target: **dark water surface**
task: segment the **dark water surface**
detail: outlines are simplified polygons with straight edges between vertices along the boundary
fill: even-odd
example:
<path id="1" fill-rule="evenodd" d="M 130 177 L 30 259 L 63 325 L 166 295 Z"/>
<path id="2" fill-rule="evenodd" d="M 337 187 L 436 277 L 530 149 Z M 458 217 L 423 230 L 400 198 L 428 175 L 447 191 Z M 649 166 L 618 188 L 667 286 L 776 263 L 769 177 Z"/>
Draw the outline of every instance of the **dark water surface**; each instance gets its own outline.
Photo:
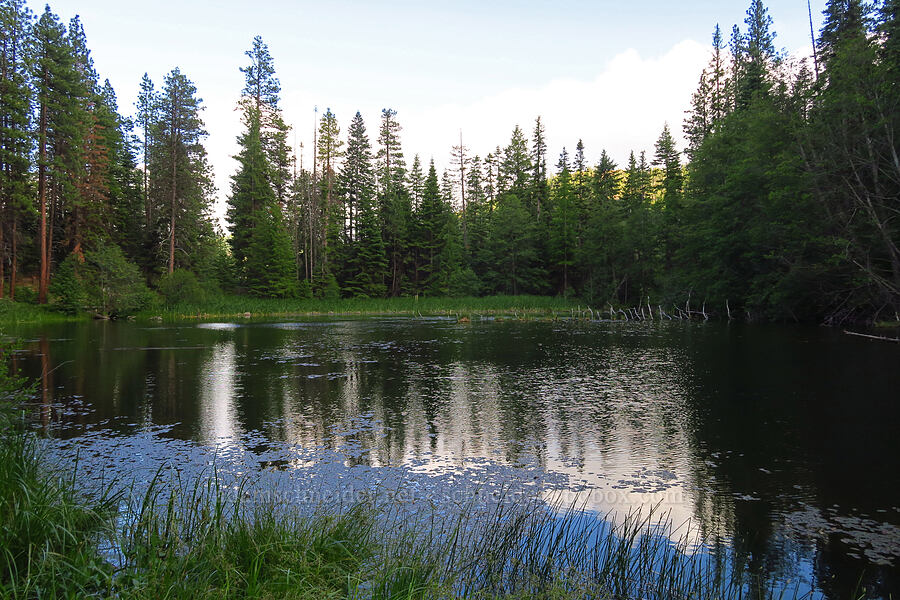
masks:
<path id="1" fill-rule="evenodd" d="M 790 589 L 812 589 L 830 598 L 848 597 L 861 581 L 872 598 L 900 592 L 900 348 L 819 328 L 719 324 L 478 321 L 468 324 L 438 319 L 377 319 L 278 323 L 257 322 L 149 325 L 123 322 L 64 324 L 14 332 L 28 340 L 15 359 L 20 370 L 42 382 L 31 414 L 62 456 L 78 454 L 82 476 L 150 477 L 162 462 L 192 475 L 215 467 L 269 481 L 290 504 L 345 500 L 373 487 L 401 490 L 410 507 L 460 505 L 472 490 L 580 502 L 600 515 L 658 508 L 686 530 L 721 545 Z"/>

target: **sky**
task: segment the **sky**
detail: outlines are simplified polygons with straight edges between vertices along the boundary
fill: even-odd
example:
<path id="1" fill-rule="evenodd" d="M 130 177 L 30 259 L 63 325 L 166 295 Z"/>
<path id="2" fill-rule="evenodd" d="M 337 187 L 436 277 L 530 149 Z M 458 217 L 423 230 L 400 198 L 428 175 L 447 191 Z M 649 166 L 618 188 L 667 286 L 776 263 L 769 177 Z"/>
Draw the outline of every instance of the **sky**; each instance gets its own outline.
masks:
<path id="1" fill-rule="evenodd" d="M 582 138 L 588 163 L 595 164 L 604 148 L 622 165 L 631 151 L 651 150 L 666 122 L 682 146 L 681 125 L 701 71 L 708 59 L 712 31 L 718 22 L 727 36 L 735 22 L 742 26 L 749 0 L 706 0 L 678 3 L 663 0 L 571 1 L 565 3 L 519 0 L 437 2 L 407 0 L 388 2 L 318 1 L 186 1 L 64 0 L 49 5 L 65 21 L 80 14 L 98 74 L 109 79 L 117 93 L 120 113 L 132 115 L 141 75 L 147 72 L 159 88 L 165 74 L 177 66 L 194 82 L 203 101 L 208 151 L 218 191 L 216 213 L 221 219 L 233 172 L 241 125 L 236 105 L 245 80 L 240 70 L 254 35 L 261 35 L 270 50 L 282 88 L 281 107 L 304 166 L 310 165 L 314 118 L 330 107 L 340 121 L 342 138 L 355 111 L 361 111 L 374 146 L 382 107 L 396 109 L 406 161 L 418 153 L 425 164 L 433 157 L 439 170 L 449 165 L 450 149 L 462 137 L 471 154 L 484 156 L 498 146 L 505 146 L 516 124 L 530 137 L 537 115 L 546 126 L 549 165 L 554 165 L 564 145 L 571 155 L 578 140 Z M 776 48 L 808 54 L 810 39 L 807 3 L 802 0 L 768 2 L 776 34 Z M 824 0 L 812 1 L 813 25 L 818 32 Z M 29 7 L 39 14 L 44 5 L 30 0 Z"/>

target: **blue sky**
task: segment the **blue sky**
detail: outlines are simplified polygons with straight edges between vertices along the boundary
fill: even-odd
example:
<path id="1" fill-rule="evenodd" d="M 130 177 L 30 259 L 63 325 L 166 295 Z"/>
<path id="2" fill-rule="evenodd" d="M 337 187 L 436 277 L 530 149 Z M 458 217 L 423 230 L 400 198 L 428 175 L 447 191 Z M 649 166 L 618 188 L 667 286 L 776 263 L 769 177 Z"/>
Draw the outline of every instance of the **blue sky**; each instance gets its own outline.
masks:
<path id="1" fill-rule="evenodd" d="M 432 155 L 441 168 L 461 130 L 467 147 L 483 156 L 497 145 L 504 145 L 516 123 L 529 134 L 538 113 L 545 119 L 552 165 L 564 144 L 571 150 L 582 137 L 592 163 L 606 147 L 617 161 L 625 162 L 629 150 L 650 150 L 665 121 L 678 133 L 705 58 L 712 30 L 719 22 L 727 35 L 733 23 L 742 24 L 749 0 L 699 1 L 680 4 L 656 0 L 607 2 L 483 1 L 435 2 L 205 2 L 164 0 L 138 3 L 109 0 L 55 1 L 50 8 L 65 20 L 80 13 L 98 72 L 111 81 L 119 96 L 120 111 L 130 115 L 141 76 L 146 71 L 157 82 L 177 64 L 195 83 L 206 106 L 207 142 L 221 199 L 227 194 L 240 123 L 234 108 L 243 83 L 244 53 L 257 33 L 268 43 L 282 86 L 282 101 L 287 121 L 295 125 L 297 142 L 304 141 L 307 165 L 315 106 L 332 108 L 344 130 L 356 109 L 361 111 L 372 135 L 382 107 L 397 109 L 407 159 L 419 152 L 426 162 Z M 809 46 L 809 27 L 805 0 L 767 4 L 777 33 L 776 46 L 793 52 Z M 823 0 L 815 0 L 812 7 L 816 30 L 820 25 Z M 30 1 L 31 10 L 40 11 L 44 5 Z"/>

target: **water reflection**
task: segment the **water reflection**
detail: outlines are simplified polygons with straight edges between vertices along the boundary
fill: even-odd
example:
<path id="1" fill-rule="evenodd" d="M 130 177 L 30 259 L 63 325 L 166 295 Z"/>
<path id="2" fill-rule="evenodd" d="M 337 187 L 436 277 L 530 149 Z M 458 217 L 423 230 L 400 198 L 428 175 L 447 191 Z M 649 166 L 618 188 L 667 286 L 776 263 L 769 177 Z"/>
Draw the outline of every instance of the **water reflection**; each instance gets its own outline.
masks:
<path id="1" fill-rule="evenodd" d="M 895 351 L 841 339 L 821 330 L 632 325 L 593 323 L 471 323 L 396 319 L 301 323 L 209 324 L 148 328 L 126 323 L 81 324 L 44 328 L 18 363 L 42 384 L 35 418 L 48 433 L 125 470 L 176 457 L 184 465 L 207 465 L 209 451 L 262 473 L 283 473 L 304 490 L 323 489 L 337 480 L 363 485 L 391 480 L 450 495 L 474 487 L 507 486 L 549 499 L 567 501 L 576 493 L 586 508 L 603 514 L 655 510 L 678 524 L 690 521 L 679 533 L 701 534 L 712 542 L 712 553 L 725 553 L 783 580 L 811 579 L 832 597 L 847 596 L 865 567 L 864 582 L 874 597 L 896 588 L 900 546 L 900 459 L 891 440 L 900 423 L 900 410 L 891 399 L 900 385 Z M 138 448 L 142 463 L 129 459 Z"/>
<path id="2" fill-rule="evenodd" d="M 238 392 L 236 384 L 235 359 L 235 345 L 233 341 L 218 343 L 214 346 L 208 358 L 201 367 L 200 382 L 199 441 L 217 449 L 227 449 L 237 444 L 243 432 L 235 404 L 235 396 Z"/>

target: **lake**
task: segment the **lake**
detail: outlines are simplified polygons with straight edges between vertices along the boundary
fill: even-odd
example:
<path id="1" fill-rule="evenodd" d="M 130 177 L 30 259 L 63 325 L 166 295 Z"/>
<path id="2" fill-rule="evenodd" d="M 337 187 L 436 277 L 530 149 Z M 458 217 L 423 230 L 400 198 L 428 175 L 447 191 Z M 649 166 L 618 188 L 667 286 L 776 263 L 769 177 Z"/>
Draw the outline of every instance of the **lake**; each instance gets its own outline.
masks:
<path id="1" fill-rule="evenodd" d="M 786 590 L 809 590 L 829 598 L 846 598 L 861 584 L 872 598 L 900 591 L 900 349 L 896 345 L 850 337 L 826 328 L 727 324 L 487 320 L 381 318 L 377 319 L 157 324 L 126 322 L 75 323 L 18 329 L 25 342 L 14 360 L 18 369 L 40 382 L 29 416 L 46 436 L 50 455 L 78 458 L 78 474 L 87 484 L 102 478 L 149 480 L 163 463 L 186 475 L 217 472 L 254 478 L 298 506 L 351 500 L 376 488 L 393 490 L 410 508 L 451 509 L 475 493 L 582 506 L 605 520 L 653 510 L 705 541 L 699 552 L 724 548 Z"/>

